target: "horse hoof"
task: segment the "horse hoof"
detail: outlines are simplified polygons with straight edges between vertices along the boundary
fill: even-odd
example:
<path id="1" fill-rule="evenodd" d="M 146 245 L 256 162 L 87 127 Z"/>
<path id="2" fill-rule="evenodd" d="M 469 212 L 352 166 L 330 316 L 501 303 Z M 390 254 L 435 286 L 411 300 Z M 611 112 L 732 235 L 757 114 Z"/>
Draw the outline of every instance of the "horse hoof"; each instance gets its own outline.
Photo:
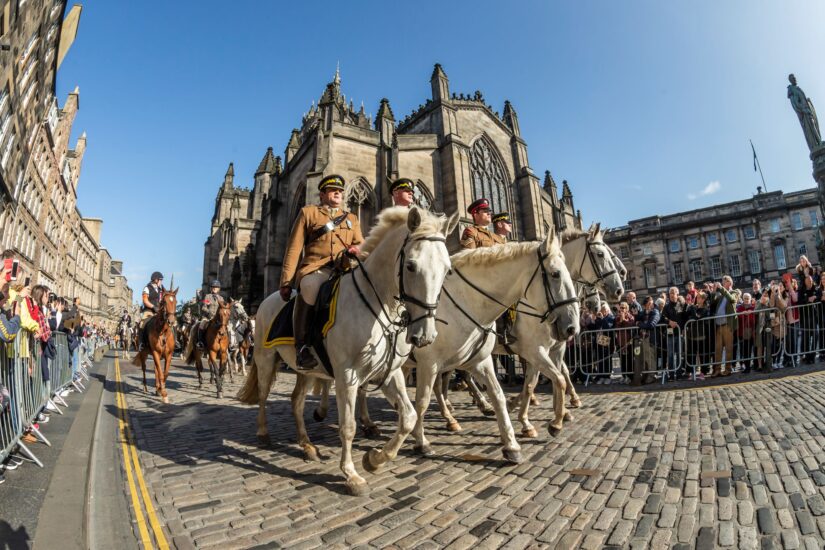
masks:
<path id="1" fill-rule="evenodd" d="M 313 419 L 317 422 L 321 422 L 324 420 L 324 416 L 320 415 L 317 409 L 313 411 Z"/>
<path id="2" fill-rule="evenodd" d="M 317 449 L 314 445 L 308 445 L 303 448 L 306 461 L 320 462 L 320 456 Z"/>
<path id="3" fill-rule="evenodd" d="M 581 407 L 581 401 L 579 400 L 571 400 L 569 407 L 570 408 L 577 408 Z"/>
<path id="4" fill-rule="evenodd" d="M 460 432 L 462 429 L 460 425 L 457 421 L 453 421 L 455 422 L 448 422 L 447 427 L 448 430 L 452 432 Z"/>
<path id="5" fill-rule="evenodd" d="M 363 468 L 367 471 L 374 474 L 380 469 L 382 465 L 374 465 L 372 455 L 376 450 L 369 450 L 363 455 L 362 464 Z"/>
<path id="6" fill-rule="evenodd" d="M 561 429 L 550 425 L 548 427 L 548 431 L 551 437 L 556 437 L 561 433 Z"/>
<path id="7" fill-rule="evenodd" d="M 539 404 L 539 400 L 536 398 L 535 397 L 531 397 L 530 401 L 530 405 L 533 406 L 538 406 Z"/>
<path id="8" fill-rule="evenodd" d="M 415 445 L 414 450 L 415 454 L 425 457 L 430 458 L 435 456 L 435 453 L 430 445 L 421 446 Z"/>
<path id="9" fill-rule="evenodd" d="M 523 429 L 522 433 L 522 437 L 527 438 L 533 439 L 538 437 L 538 435 L 537 430 L 533 427 L 529 427 L 531 428 L 527 428 Z"/>
<path id="10" fill-rule="evenodd" d="M 223 397 L 223 392 L 221 391 L 217 391 L 216 394 L 218 399 L 222 399 Z"/>
<path id="11" fill-rule="evenodd" d="M 503 453 L 505 460 L 509 462 L 514 464 L 518 464 L 522 463 L 524 459 L 520 451 L 521 450 L 512 450 L 504 449 Z"/>
<path id="12" fill-rule="evenodd" d="M 265 435 L 257 435 L 257 440 L 259 444 L 265 445 L 269 445 L 271 444 L 271 440 L 269 435 L 267 434 L 263 434 Z"/>
<path id="13" fill-rule="evenodd" d="M 368 484 L 364 481 L 358 482 L 352 482 L 348 480 L 346 483 L 347 490 L 351 496 L 363 496 L 369 494 L 369 488 Z"/>
<path id="14" fill-rule="evenodd" d="M 563 417 L 563 420 L 566 422 L 572 422 L 574 419 L 573 415 L 568 411 L 565 411 L 565 413 Z"/>
<path id="15" fill-rule="evenodd" d="M 368 439 L 381 439 L 381 431 L 377 426 L 373 425 L 371 426 L 363 426 L 362 429 L 364 436 Z"/>
<path id="16" fill-rule="evenodd" d="M 490 408 L 488 409 L 484 409 L 481 411 L 484 416 L 489 417 L 494 417 L 496 414 L 494 409 Z"/>
<path id="17" fill-rule="evenodd" d="M 162 402 L 165 404 L 168 404 L 169 402 L 169 400 L 167 396 L 163 396 L 162 398 Z"/>

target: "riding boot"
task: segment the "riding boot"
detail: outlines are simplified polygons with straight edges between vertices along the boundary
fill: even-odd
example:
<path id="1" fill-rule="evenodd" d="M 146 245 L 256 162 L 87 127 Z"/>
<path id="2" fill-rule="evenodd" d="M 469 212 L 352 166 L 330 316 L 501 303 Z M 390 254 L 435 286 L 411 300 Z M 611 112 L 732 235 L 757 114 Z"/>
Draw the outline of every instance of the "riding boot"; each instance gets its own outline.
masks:
<path id="1" fill-rule="evenodd" d="M 200 322 L 198 325 L 196 343 L 196 347 L 200 350 L 206 349 L 205 348 L 204 335 L 204 331 Z"/>
<path id="2" fill-rule="evenodd" d="M 296 368 L 299 370 L 313 370 L 317 365 L 317 361 L 306 344 L 306 336 L 311 318 L 312 306 L 306 304 L 300 294 L 296 298 L 294 308 L 294 329 L 296 353 Z"/>

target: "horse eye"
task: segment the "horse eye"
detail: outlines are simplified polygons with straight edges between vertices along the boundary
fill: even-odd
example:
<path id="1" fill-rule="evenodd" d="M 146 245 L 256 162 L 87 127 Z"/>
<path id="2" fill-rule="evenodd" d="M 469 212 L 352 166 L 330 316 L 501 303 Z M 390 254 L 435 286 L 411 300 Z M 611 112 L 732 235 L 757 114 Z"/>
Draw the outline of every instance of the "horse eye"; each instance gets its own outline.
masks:
<path id="1" fill-rule="evenodd" d="M 416 268 L 415 263 L 412 261 L 408 261 L 406 264 L 406 269 L 411 272 L 415 272 Z"/>
<path id="2" fill-rule="evenodd" d="M 604 257 L 604 253 L 603 252 L 599 252 L 598 255 L 598 257 L 602 258 Z"/>

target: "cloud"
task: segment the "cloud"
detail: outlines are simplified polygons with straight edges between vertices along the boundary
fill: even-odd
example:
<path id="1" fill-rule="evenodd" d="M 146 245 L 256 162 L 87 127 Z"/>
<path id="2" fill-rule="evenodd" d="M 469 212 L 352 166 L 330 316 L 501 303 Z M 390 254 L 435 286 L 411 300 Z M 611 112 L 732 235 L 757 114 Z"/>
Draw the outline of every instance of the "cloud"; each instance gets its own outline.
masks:
<path id="1" fill-rule="evenodd" d="M 707 184 L 698 194 L 694 193 L 689 193 L 686 197 L 690 200 L 694 200 L 699 197 L 714 194 L 720 190 L 721 186 L 720 182 L 718 180 L 714 180 Z"/>

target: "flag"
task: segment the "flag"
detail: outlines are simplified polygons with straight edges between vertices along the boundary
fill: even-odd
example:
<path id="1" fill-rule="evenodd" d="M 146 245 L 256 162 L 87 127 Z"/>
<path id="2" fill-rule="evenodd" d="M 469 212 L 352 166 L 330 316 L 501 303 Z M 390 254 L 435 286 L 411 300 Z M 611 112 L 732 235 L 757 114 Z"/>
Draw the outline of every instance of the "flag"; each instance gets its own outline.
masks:
<path id="1" fill-rule="evenodd" d="M 751 140 L 750 143 L 752 147 L 753 155 L 753 160 L 754 170 L 756 173 L 757 169 L 757 158 L 754 146 Z"/>

